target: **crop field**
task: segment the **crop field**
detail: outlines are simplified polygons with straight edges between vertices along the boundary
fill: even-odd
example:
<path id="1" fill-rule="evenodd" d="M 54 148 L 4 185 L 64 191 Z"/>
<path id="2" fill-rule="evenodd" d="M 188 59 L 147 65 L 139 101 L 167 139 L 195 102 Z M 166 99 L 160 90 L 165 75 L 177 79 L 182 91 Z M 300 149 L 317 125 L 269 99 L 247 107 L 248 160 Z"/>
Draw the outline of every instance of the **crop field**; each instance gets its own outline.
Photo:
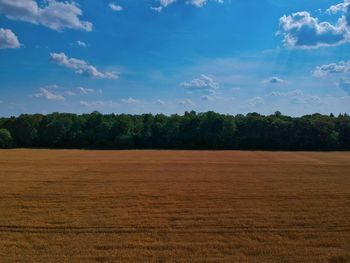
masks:
<path id="1" fill-rule="evenodd" d="M 326 262 L 337 263 L 350 262 L 350 152 L 313 153 L 309 152 L 172 151 L 90 151 L 68 150 L 0 150 L 0 262 L 220 262 Z"/>

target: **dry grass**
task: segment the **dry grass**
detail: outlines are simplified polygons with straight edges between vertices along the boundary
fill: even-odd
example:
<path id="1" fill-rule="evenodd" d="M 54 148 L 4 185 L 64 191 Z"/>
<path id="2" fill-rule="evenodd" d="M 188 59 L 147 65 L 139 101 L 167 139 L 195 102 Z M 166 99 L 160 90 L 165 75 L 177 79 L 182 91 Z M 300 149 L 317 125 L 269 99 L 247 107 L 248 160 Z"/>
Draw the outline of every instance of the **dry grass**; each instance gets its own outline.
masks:
<path id="1" fill-rule="evenodd" d="M 156 151 L 74 151 L 26 150 L 0 150 L 0 262 L 314 262 L 347 262 L 350 258 L 350 153 L 226 152 Z"/>

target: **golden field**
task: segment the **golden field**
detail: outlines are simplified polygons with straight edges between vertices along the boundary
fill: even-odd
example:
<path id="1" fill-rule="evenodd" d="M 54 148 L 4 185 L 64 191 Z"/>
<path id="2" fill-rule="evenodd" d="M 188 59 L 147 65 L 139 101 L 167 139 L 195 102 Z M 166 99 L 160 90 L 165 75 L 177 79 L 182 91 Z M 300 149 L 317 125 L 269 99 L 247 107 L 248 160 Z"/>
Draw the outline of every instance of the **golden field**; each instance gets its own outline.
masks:
<path id="1" fill-rule="evenodd" d="M 350 152 L 315 153 L 299 152 L 179 151 L 90 151 L 68 150 L 0 150 L 0 262 L 203 262 L 350 262 Z"/>

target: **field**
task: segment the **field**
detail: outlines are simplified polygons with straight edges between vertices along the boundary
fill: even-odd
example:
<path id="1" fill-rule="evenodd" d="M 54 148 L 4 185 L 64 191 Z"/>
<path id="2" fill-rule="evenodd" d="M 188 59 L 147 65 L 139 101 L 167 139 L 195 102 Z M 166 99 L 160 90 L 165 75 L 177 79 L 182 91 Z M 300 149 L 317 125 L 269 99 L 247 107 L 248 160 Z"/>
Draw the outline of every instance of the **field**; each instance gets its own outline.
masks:
<path id="1" fill-rule="evenodd" d="M 1 150 L 0 155 L 0 262 L 185 262 L 350 262 L 350 153 L 261 152 L 151 151 L 8 150 Z"/>

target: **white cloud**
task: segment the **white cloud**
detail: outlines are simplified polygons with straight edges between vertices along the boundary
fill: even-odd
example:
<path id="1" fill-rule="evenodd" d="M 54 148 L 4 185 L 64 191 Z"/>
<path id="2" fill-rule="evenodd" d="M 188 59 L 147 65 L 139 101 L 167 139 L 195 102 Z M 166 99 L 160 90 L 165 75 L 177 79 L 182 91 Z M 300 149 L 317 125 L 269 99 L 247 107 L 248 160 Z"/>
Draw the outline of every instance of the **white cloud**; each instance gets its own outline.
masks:
<path id="1" fill-rule="evenodd" d="M 157 1 L 159 4 L 159 6 L 155 7 L 151 7 L 151 9 L 157 12 L 161 12 L 163 9 L 163 8 L 168 6 L 176 2 L 176 0 L 157 0 Z"/>
<path id="2" fill-rule="evenodd" d="M 190 90 L 213 91 L 219 89 L 220 84 L 213 79 L 213 78 L 203 74 L 198 78 L 192 79 L 191 81 L 185 82 L 180 83 L 180 86 L 186 89 Z"/>
<path id="3" fill-rule="evenodd" d="M 151 7 L 152 10 L 159 12 L 161 12 L 163 9 L 164 8 L 176 2 L 176 0 L 157 0 L 159 6 L 155 7 Z M 185 3 L 191 5 L 192 5 L 199 8 L 204 6 L 209 0 L 186 0 Z M 212 0 L 215 2 L 219 3 L 223 3 L 225 1 L 223 0 Z"/>
<path id="4" fill-rule="evenodd" d="M 286 82 L 282 79 L 276 76 L 272 77 L 271 77 L 263 81 L 263 83 L 274 84 L 281 84 Z"/>
<path id="5" fill-rule="evenodd" d="M 119 105 L 119 104 L 113 101 L 90 101 L 92 102 L 84 101 L 80 101 L 80 103 L 79 104 L 84 107 L 91 108 L 101 108 L 108 107 L 113 108 Z"/>
<path id="6" fill-rule="evenodd" d="M 272 92 L 268 94 L 265 95 L 266 98 L 281 97 L 285 98 L 289 100 L 291 104 L 320 104 L 322 103 L 322 99 L 317 96 L 314 96 L 305 94 L 300 90 L 291 90 L 293 91 L 281 92 Z"/>
<path id="7" fill-rule="evenodd" d="M 99 71 L 96 67 L 89 64 L 85 61 L 80 59 L 73 58 L 69 58 L 66 54 L 62 53 L 51 53 L 50 55 L 52 60 L 59 65 L 75 70 L 76 74 L 88 76 L 100 79 L 116 79 L 119 77 L 113 72 L 103 72 Z"/>
<path id="8" fill-rule="evenodd" d="M 159 4 L 163 7 L 167 7 L 167 6 L 176 2 L 176 0 L 159 0 Z"/>
<path id="9" fill-rule="evenodd" d="M 281 92 L 272 92 L 264 96 L 269 97 L 295 97 L 302 96 L 304 95 L 302 91 L 300 90 L 291 90 L 293 91 Z"/>
<path id="10" fill-rule="evenodd" d="M 61 2 L 54 0 L 43 1 L 39 7 L 37 1 L 31 0 L 0 0 L 0 14 L 4 15 L 9 19 L 22 21 L 45 26 L 53 30 L 60 31 L 64 29 L 73 29 L 87 31 L 92 31 L 92 23 L 80 20 L 80 16 L 82 15 L 82 11 L 76 3 L 67 1 Z"/>
<path id="11" fill-rule="evenodd" d="M 187 0 L 186 3 L 189 4 L 193 5 L 197 7 L 200 7 L 204 6 L 207 2 L 207 0 Z"/>
<path id="12" fill-rule="evenodd" d="M 341 61 L 337 63 L 334 63 L 323 65 L 316 67 L 316 68 L 313 73 L 314 75 L 315 76 L 320 77 L 325 76 L 331 74 L 335 74 L 346 73 L 350 72 L 350 60 L 348 61 Z"/>
<path id="13" fill-rule="evenodd" d="M 333 5 L 329 8 L 328 8 L 326 12 L 329 14 L 335 14 L 339 12 L 343 12 L 345 13 L 349 11 L 348 9 L 350 5 L 350 0 L 344 0 L 344 2 L 339 4 Z"/>
<path id="14" fill-rule="evenodd" d="M 11 30 L 7 29 L 0 28 L 0 49 L 9 49 L 20 48 L 20 43 L 17 37 Z"/>
<path id="15" fill-rule="evenodd" d="M 209 1 L 207 0 L 187 0 L 186 3 L 197 7 L 202 7 Z M 215 2 L 220 3 L 224 3 L 224 0 L 214 0 Z"/>
<path id="16" fill-rule="evenodd" d="M 113 11 L 122 11 L 123 9 L 123 7 L 115 3 L 110 3 L 109 6 Z"/>
<path id="17" fill-rule="evenodd" d="M 121 103 L 122 102 L 126 104 L 139 104 L 141 101 L 135 99 L 130 97 L 130 98 L 125 99 L 121 99 Z"/>
<path id="18" fill-rule="evenodd" d="M 151 7 L 151 9 L 155 11 L 160 13 L 163 9 L 163 7 L 161 6 L 157 6 L 159 7 Z"/>
<path id="19" fill-rule="evenodd" d="M 102 94 L 102 90 L 101 89 L 97 90 L 89 88 L 82 87 L 78 87 L 74 90 L 66 91 L 65 94 L 69 96 L 86 95 L 98 95 Z"/>
<path id="20" fill-rule="evenodd" d="M 195 106 L 195 103 L 193 101 L 189 99 L 184 99 L 186 100 L 182 100 L 177 103 L 184 106 Z"/>
<path id="21" fill-rule="evenodd" d="M 317 96 L 308 96 L 304 97 L 296 97 L 291 99 L 291 103 L 294 104 L 304 104 L 308 105 L 315 104 L 322 104 L 323 102 L 321 98 Z"/>
<path id="22" fill-rule="evenodd" d="M 177 0 L 159 0 L 160 5 L 164 6 L 165 7 L 175 2 Z"/>
<path id="23" fill-rule="evenodd" d="M 38 89 L 41 91 L 33 96 L 36 98 L 43 98 L 47 100 L 60 101 L 62 101 L 66 99 L 61 95 L 55 93 L 51 90 L 50 89 L 57 87 L 55 86 L 47 86 L 49 87 L 45 87 Z"/>
<path id="24" fill-rule="evenodd" d="M 304 11 L 302 12 L 298 12 L 288 16 L 285 15 L 280 18 L 280 22 L 278 34 L 283 35 L 284 37 L 284 45 L 288 47 L 301 48 L 315 48 L 323 46 L 334 46 L 349 42 L 350 40 L 350 31 L 348 25 L 346 15 L 341 16 L 335 24 L 331 24 L 330 22 L 320 22 L 318 18 L 312 16 L 309 12 Z"/>
<path id="25" fill-rule="evenodd" d="M 77 90 L 83 94 L 87 94 L 86 95 L 90 94 L 94 94 L 98 93 L 100 94 L 103 92 L 100 90 L 96 91 L 96 90 L 90 88 L 78 87 Z"/>
<path id="26" fill-rule="evenodd" d="M 338 80 L 337 86 L 344 90 L 346 93 L 350 94 L 350 81 L 348 78 L 350 71 L 350 60 L 348 61 L 341 61 L 337 63 L 326 64 L 324 65 L 319 66 L 313 71 L 313 75 L 317 77 L 323 77 L 331 75 L 337 75 Z"/>
<path id="27" fill-rule="evenodd" d="M 75 42 L 77 43 L 76 44 L 81 47 L 87 47 L 87 44 L 84 42 L 79 40 Z"/>

